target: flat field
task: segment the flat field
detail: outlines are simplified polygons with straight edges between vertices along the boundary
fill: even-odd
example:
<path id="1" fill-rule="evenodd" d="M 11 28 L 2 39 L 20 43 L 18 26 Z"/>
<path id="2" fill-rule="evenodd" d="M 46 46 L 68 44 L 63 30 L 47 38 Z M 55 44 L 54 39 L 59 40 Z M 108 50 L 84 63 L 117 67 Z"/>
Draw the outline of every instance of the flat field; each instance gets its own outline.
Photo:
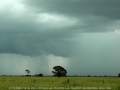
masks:
<path id="1" fill-rule="evenodd" d="M 11 77 L 13 76 L 9 77 L 1 76 L 0 79 L 0 90 L 120 90 L 120 78 L 118 77 L 59 77 L 61 78 L 53 77 Z"/>

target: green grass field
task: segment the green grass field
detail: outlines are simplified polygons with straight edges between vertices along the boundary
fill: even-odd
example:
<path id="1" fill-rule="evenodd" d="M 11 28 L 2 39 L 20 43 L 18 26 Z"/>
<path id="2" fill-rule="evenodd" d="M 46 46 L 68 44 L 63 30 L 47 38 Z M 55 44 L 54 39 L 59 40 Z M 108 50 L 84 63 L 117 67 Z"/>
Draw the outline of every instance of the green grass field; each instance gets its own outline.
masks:
<path id="1" fill-rule="evenodd" d="M 53 77 L 2 77 L 1 75 L 0 80 L 0 90 L 120 90 L 120 78 L 116 77 L 59 77 L 61 78 Z"/>

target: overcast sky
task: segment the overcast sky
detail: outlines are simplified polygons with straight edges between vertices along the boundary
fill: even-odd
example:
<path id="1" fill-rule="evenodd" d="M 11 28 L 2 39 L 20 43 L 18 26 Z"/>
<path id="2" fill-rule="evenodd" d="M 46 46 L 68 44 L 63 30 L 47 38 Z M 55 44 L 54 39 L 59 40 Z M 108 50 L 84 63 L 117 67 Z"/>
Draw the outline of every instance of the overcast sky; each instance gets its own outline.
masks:
<path id="1" fill-rule="evenodd" d="M 52 71 L 54 66 L 59 65 L 63 66 L 67 71 L 67 75 L 118 75 L 120 72 L 120 4 L 120 0 L 0 0 L 0 75 L 24 75 L 26 68 L 30 70 L 32 75 L 35 74 L 43 73 L 43 75 L 52 75 Z"/>

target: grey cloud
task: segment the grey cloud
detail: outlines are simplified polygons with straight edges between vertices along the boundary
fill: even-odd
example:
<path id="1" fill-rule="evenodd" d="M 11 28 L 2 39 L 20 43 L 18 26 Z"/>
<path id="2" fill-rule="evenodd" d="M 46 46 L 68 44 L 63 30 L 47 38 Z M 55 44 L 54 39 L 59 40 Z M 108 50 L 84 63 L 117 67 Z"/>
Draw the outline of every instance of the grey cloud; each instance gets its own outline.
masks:
<path id="1" fill-rule="evenodd" d="M 47 33 L 47 32 L 45 33 L 35 32 L 32 34 L 31 32 L 25 33 L 15 33 L 13 32 L 9 33 L 9 32 L 2 35 L 1 33 L 0 44 L 1 42 L 0 47 L 1 50 L 0 53 L 14 53 L 26 55 L 40 55 L 44 53 L 49 54 L 54 54 L 60 56 L 65 56 L 65 57 L 69 55 L 70 48 L 71 48 L 75 45 L 73 45 L 71 40 L 65 36 L 61 34 L 60 36 L 60 34 L 52 33 Z M 66 40 L 65 38 L 66 37 Z"/>
<path id="2" fill-rule="evenodd" d="M 66 67 L 67 61 L 68 59 L 67 58 L 59 57 L 55 56 L 51 54 L 47 55 L 43 54 L 38 56 L 29 56 L 17 54 L 13 54 L 9 53 L 10 54 L 2 53 L 4 54 L 0 54 L 0 75 L 23 75 L 27 74 L 25 72 L 26 69 L 29 69 L 30 70 L 30 74 L 33 75 L 41 73 L 44 75 L 52 75 L 51 71 L 52 71 L 54 66 L 57 64 L 57 65 L 61 65 L 65 67 Z M 55 59 L 55 63 L 54 61 Z"/>
<path id="3" fill-rule="evenodd" d="M 69 56 L 69 53 L 67 53 L 71 50 L 70 49 L 68 49 L 73 47 L 72 41 L 69 38 L 75 37 L 77 35 L 74 33 L 70 32 L 67 30 L 56 30 L 47 28 L 47 25 L 44 25 L 40 23 L 39 25 L 29 17 L 25 18 L 26 17 L 15 18 L 11 16 L 4 14 L 3 16 L 2 14 L 0 18 L 3 19 L 0 22 L 1 23 L 0 26 L 1 27 L 0 32 L 0 53 L 15 53 L 25 55 L 40 55 L 44 53 L 49 54 L 54 54 L 60 56 Z M 47 29 L 43 29 L 44 26 Z M 68 45 L 69 43 L 69 47 Z"/>
<path id="4" fill-rule="evenodd" d="M 11 12 L 3 12 L 5 13 L 0 12 L 0 61 L 1 59 L 0 67 L 1 65 L 0 72 L 2 73 L 9 74 L 10 72 L 7 73 L 7 69 L 11 67 L 15 63 L 20 65 L 18 62 L 22 61 L 28 63 L 23 65 L 25 69 L 27 69 L 26 65 L 32 69 L 32 67 L 35 74 L 38 70 L 39 64 L 37 63 L 41 63 L 41 68 L 45 67 L 45 65 L 48 70 L 49 62 L 51 66 L 51 61 L 47 59 L 49 55 L 53 55 L 52 58 L 54 60 L 63 61 L 67 59 L 68 60 L 68 64 L 66 69 L 68 70 L 68 74 L 79 74 L 84 75 L 89 74 L 93 75 L 97 73 L 98 75 L 103 74 L 109 74 L 114 75 L 118 72 L 119 64 L 118 66 L 119 60 L 119 55 L 120 51 L 119 48 L 120 44 L 119 42 L 120 34 L 114 32 L 115 30 L 120 28 L 119 11 L 119 0 L 111 0 L 107 1 L 103 0 L 90 0 L 92 1 L 86 0 L 59 0 L 61 1 L 53 0 L 33 0 L 35 1 L 29 0 L 22 0 L 20 5 L 24 5 L 24 9 L 25 8 L 29 9 L 24 14 L 20 15 L 21 10 L 17 15 L 15 11 Z M 2 64 L 6 64 L 4 63 L 7 62 L 8 67 L 4 70 Z M 18 72 L 15 70 L 13 70 L 13 73 Z M 75 71 L 80 70 L 79 73 Z M 45 56 L 41 57 L 44 53 Z M 64 66 L 64 63 L 60 64 Z M 13 58 L 14 60 L 10 62 Z M 25 70 L 23 70 L 23 68 L 21 72 Z M 31 64 L 34 63 L 34 65 Z"/>
<path id="5" fill-rule="evenodd" d="M 48 70 L 46 69 L 50 69 L 46 66 L 48 66 L 48 62 L 46 58 L 48 56 L 43 55 L 35 57 L 28 56 L 17 54 L 9 54 L 11 53 L 7 54 L 3 53 L 4 54 L 0 54 L 1 63 L 0 64 L 0 68 L 1 66 L 0 71 L 1 75 L 23 75 L 27 74 L 25 72 L 26 69 L 28 69 L 32 72 L 29 73 L 33 75 L 37 74 L 42 73 L 46 75 L 49 73 L 50 74 Z"/>
<path id="6" fill-rule="evenodd" d="M 56 14 L 63 15 L 70 18 L 76 18 L 78 21 L 75 25 L 62 28 L 62 29 L 67 30 L 71 32 L 73 31 L 77 33 L 82 32 L 99 32 L 114 31 L 114 28 L 110 28 L 111 26 L 118 28 L 119 28 L 119 23 L 115 23 L 120 19 L 119 10 L 120 12 L 119 4 L 119 0 L 111 0 L 107 1 L 101 0 L 98 1 L 94 0 L 88 1 L 90 0 L 79 0 L 75 1 L 71 0 L 59 0 L 61 1 L 49 0 L 51 1 L 43 0 L 39 1 L 39 0 L 34 1 L 30 0 L 23 0 L 24 4 L 29 8 L 34 11 L 33 12 L 37 14 L 40 13 Z M 116 26 L 117 24 L 117 27 Z"/>
<path id="7" fill-rule="evenodd" d="M 42 12 L 40 11 L 44 12 L 53 13 L 65 14 L 66 15 L 67 13 L 67 16 L 74 16 L 79 17 L 81 15 L 86 15 L 101 16 L 105 17 L 104 16 L 111 19 L 120 19 L 119 14 L 120 14 L 119 12 L 120 10 L 119 5 L 120 1 L 118 0 L 113 0 L 115 1 L 111 0 L 98 0 L 100 1 L 94 0 L 79 0 L 75 1 L 71 0 L 62 0 L 58 1 L 54 0 L 47 1 L 49 0 L 33 0 L 35 1 L 29 0 L 25 0 L 24 2 L 24 0 L 22 1 L 28 5 L 29 7 L 29 5 L 31 6 L 28 8 L 32 7 L 38 10 L 35 11 L 38 12 L 36 11 Z"/>
<path id="8" fill-rule="evenodd" d="M 75 43 L 78 43 L 74 45 L 76 45 L 73 52 L 74 52 L 74 55 L 69 59 L 71 59 L 69 65 L 69 69 L 70 69 L 69 73 L 72 74 L 74 71 L 74 74 L 78 74 L 78 71 L 80 75 L 111 75 L 117 75 L 117 74 L 119 71 L 118 66 L 119 68 L 119 61 L 120 55 L 119 57 L 120 48 L 117 48 L 120 44 L 119 40 L 120 36 L 115 34 L 114 35 L 110 33 L 92 34 L 85 34 L 87 33 L 83 34 L 82 38 L 78 39 L 75 40 L 79 41 Z M 114 74 L 113 72 L 114 70 Z"/>

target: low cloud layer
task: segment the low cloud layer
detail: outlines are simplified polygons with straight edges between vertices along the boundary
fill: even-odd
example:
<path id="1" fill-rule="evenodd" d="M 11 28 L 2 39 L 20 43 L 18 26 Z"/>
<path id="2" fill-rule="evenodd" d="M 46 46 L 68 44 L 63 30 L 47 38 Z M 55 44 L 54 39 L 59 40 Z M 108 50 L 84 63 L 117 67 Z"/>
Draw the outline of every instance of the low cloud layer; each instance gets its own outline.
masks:
<path id="1" fill-rule="evenodd" d="M 25 75 L 25 70 L 28 69 L 30 70 L 30 74 L 34 75 L 36 74 L 43 73 L 45 75 L 52 75 L 51 70 L 52 72 L 53 68 L 56 64 L 64 66 L 66 68 L 68 63 L 68 59 L 67 58 L 59 57 L 52 55 L 45 55 L 45 54 L 38 56 L 34 57 L 21 55 L 19 54 L 0 54 L 0 59 L 1 61 L 0 66 L 2 66 L 2 68 L 0 68 L 1 73 L 4 75 Z M 55 63 L 54 61 L 55 59 Z"/>

